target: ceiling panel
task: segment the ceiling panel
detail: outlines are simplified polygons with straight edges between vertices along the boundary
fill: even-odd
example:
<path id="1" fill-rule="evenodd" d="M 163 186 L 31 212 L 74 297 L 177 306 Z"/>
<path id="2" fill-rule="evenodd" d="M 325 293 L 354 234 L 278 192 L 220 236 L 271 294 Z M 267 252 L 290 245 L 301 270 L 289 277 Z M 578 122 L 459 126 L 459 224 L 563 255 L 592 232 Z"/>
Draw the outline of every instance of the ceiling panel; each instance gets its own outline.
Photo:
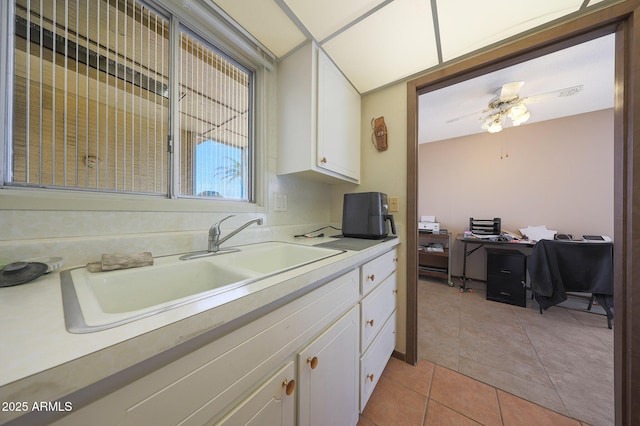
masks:
<path id="1" fill-rule="evenodd" d="M 283 0 L 311 33 L 317 41 L 322 41 L 326 38 L 359 18 L 386 0 L 324 0 L 320 1 L 298 0 Z"/>
<path id="2" fill-rule="evenodd" d="M 325 43 L 323 47 L 360 93 L 369 91 L 388 83 L 408 76 L 438 64 L 437 51 L 430 4 L 427 0 L 396 0 L 387 5 Z"/>
<path id="3" fill-rule="evenodd" d="M 614 48 L 615 40 L 613 34 L 520 64 L 419 96 L 419 127 L 418 142 L 424 143 L 484 132 L 481 128 L 481 118 L 489 114 L 483 112 L 503 84 L 516 81 L 525 81 L 519 93 L 521 98 L 530 97 L 578 85 L 585 86 L 579 94 L 563 97 L 548 97 L 544 101 L 528 104 L 527 107 L 531 115 L 530 121 L 522 125 L 614 107 Z"/>
<path id="4" fill-rule="evenodd" d="M 568 14 L 578 11 L 584 0 L 529 1 L 525 0 L 487 0 L 479 1 L 457 0 L 438 0 L 437 8 L 442 47 L 443 60 L 447 61 L 518 34 Z"/>
<path id="5" fill-rule="evenodd" d="M 219 6 L 254 37 L 279 58 L 306 40 L 305 36 L 273 0 L 215 0 L 215 3 Z"/>

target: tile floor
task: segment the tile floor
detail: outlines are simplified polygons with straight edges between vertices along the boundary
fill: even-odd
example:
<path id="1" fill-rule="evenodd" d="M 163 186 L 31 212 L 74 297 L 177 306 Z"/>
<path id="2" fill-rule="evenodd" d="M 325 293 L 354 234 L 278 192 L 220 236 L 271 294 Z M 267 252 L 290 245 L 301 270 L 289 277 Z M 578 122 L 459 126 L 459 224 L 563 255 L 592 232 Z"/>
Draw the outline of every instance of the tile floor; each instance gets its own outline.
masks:
<path id="1" fill-rule="evenodd" d="M 519 426 L 531 425 L 540 426 L 579 426 L 587 424 L 557 413 L 447 368 L 422 359 L 415 367 L 397 359 L 391 358 L 358 422 L 358 426 L 441 426 L 492 425 Z"/>
<path id="2" fill-rule="evenodd" d="M 526 308 L 486 301 L 484 283 L 473 282 L 474 292 L 460 293 L 457 287 L 449 287 L 441 281 L 420 280 L 418 290 L 418 353 L 420 361 L 415 368 L 395 359 L 390 361 L 360 419 L 359 426 L 414 425 L 545 425 L 584 424 L 606 426 L 614 424 L 613 377 L 613 332 L 607 328 L 605 316 L 558 307 L 551 308 L 540 316 L 536 302 L 528 299 Z"/>

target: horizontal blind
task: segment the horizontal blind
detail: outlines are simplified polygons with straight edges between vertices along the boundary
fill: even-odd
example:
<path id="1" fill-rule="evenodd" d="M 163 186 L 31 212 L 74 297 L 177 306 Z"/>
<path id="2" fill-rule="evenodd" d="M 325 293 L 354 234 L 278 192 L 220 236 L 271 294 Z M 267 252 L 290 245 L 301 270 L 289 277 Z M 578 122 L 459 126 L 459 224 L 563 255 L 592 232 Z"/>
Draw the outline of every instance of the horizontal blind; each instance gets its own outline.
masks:
<path id="1" fill-rule="evenodd" d="M 10 184 L 32 186 L 166 194 L 167 182 L 167 161 L 166 146 L 169 129 L 169 91 L 168 87 L 169 29 L 168 21 L 134 0 L 16 0 L 15 33 L 14 139 L 12 147 Z"/>

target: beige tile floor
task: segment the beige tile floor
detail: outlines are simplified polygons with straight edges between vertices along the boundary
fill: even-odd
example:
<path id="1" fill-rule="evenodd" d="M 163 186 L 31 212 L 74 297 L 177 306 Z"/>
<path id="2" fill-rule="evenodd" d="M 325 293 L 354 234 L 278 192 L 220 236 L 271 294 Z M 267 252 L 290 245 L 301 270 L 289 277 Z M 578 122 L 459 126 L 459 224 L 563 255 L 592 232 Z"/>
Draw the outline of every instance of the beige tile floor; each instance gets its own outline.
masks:
<path id="1" fill-rule="evenodd" d="M 528 298 L 526 308 L 486 300 L 485 283 L 472 282 L 473 292 L 460 293 L 457 287 L 449 287 L 442 281 L 419 280 L 418 289 L 418 359 L 425 359 L 567 416 L 579 419 L 589 424 L 605 426 L 614 424 L 613 331 L 607 328 L 606 319 L 603 315 L 555 306 L 540 314 L 536 302 Z M 575 305 L 586 307 L 586 302 L 578 301 Z"/>
<path id="2" fill-rule="evenodd" d="M 468 425 L 543 426 L 582 426 L 587 424 L 552 411 L 452 370 L 423 359 L 414 367 L 392 357 L 387 365 L 371 397 L 359 419 L 358 426 L 464 426 Z"/>
<path id="3" fill-rule="evenodd" d="M 613 332 L 606 327 L 606 318 L 596 314 L 555 307 L 540 315 L 536 303 L 528 299 L 526 308 L 486 301 L 483 283 L 473 283 L 473 293 L 462 293 L 442 282 L 420 280 L 418 292 L 419 363 L 415 367 L 393 358 L 389 362 L 359 421 L 359 426 L 383 426 L 512 425 L 613 425 Z"/>

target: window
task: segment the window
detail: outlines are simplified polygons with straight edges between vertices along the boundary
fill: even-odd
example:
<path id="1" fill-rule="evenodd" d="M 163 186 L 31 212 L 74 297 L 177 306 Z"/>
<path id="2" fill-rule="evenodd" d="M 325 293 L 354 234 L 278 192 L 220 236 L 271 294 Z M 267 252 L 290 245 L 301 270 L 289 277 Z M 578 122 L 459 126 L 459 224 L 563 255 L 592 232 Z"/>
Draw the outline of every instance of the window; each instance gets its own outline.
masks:
<path id="1" fill-rule="evenodd" d="M 253 73 L 180 24 L 172 31 L 171 19 L 134 0 L 15 0 L 15 27 L 13 105 L 13 136 L 7 154 L 5 185 L 73 189 L 185 197 L 208 197 L 252 201 L 252 95 Z"/>
<path id="2" fill-rule="evenodd" d="M 198 39 L 183 31 L 181 37 L 179 81 L 179 100 L 181 155 L 181 168 L 180 192 L 185 195 L 205 196 L 238 199 L 246 199 L 249 173 L 249 107 L 251 74 L 213 50 Z"/>

